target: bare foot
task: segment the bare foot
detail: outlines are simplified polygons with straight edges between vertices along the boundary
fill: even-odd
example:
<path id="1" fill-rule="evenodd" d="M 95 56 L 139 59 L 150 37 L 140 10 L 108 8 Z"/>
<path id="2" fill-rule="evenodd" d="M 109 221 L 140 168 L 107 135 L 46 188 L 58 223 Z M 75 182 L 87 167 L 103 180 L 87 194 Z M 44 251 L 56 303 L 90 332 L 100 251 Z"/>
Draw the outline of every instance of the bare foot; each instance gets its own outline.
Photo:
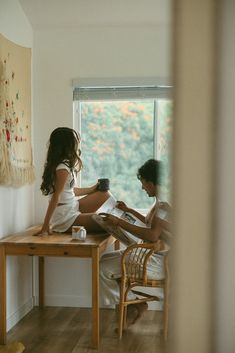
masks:
<path id="1" fill-rule="evenodd" d="M 134 320 L 138 314 L 138 312 L 134 304 L 127 306 L 127 313 L 126 324 L 124 328 L 123 329 L 123 333 L 124 333 L 126 329 L 132 325 Z M 116 315 L 119 316 L 119 305 L 116 305 Z M 118 335 L 119 329 L 117 328 L 115 328 L 115 333 L 117 333 Z"/>
<path id="2" fill-rule="evenodd" d="M 147 302 L 143 302 L 141 303 L 130 305 L 134 308 L 128 312 L 127 311 L 128 317 L 127 323 L 128 322 L 130 326 L 131 325 L 135 324 L 143 315 L 146 310 L 148 309 L 148 305 Z"/>
<path id="3" fill-rule="evenodd" d="M 127 328 L 139 321 L 142 316 L 143 316 L 144 312 L 148 309 L 148 305 L 147 302 L 141 302 L 143 303 L 139 303 L 130 305 L 127 306 L 127 315 L 126 328 Z M 116 305 L 116 312 L 118 316 L 119 309 L 119 305 Z M 118 328 L 117 329 L 116 327 L 115 332 L 118 333 Z"/>

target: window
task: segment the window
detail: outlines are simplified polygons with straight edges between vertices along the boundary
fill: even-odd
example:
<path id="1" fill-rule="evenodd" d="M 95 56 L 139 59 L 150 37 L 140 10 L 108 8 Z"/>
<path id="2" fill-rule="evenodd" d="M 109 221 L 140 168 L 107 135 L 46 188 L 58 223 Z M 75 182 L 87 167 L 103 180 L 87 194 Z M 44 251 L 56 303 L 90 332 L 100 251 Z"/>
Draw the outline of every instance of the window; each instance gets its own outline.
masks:
<path id="1" fill-rule="evenodd" d="M 110 179 L 111 191 L 116 198 L 125 202 L 131 207 L 138 208 L 149 208 L 153 201 L 148 195 L 142 192 L 140 183 L 136 177 L 137 170 L 148 158 L 157 158 L 163 161 L 164 170 L 163 177 L 163 184 L 161 188 L 161 199 L 170 201 L 170 150 L 172 131 L 172 102 L 169 96 L 169 89 L 119 87 L 105 88 L 98 88 L 74 89 L 74 112 L 75 124 L 81 134 L 81 148 L 84 167 L 81 173 L 81 185 L 86 186 L 94 184 L 98 178 L 105 177 Z"/>

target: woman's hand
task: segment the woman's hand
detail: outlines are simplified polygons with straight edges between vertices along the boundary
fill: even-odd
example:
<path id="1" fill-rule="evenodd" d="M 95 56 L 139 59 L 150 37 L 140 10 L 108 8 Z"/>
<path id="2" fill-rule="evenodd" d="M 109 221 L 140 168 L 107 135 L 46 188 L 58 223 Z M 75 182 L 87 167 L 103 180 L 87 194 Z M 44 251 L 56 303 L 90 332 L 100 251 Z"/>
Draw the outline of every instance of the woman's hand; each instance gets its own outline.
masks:
<path id="1" fill-rule="evenodd" d="M 113 215 L 106 213 L 101 213 L 98 215 L 102 216 L 102 219 L 106 222 L 107 222 L 108 225 L 118 226 L 120 220 L 121 219 Z"/>
<path id="2" fill-rule="evenodd" d="M 51 232 L 50 227 L 46 228 L 44 228 L 42 227 L 40 231 L 39 231 L 32 235 L 35 236 L 43 236 L 52 234 L 52 230 Z"/>
<path id="3" fill-rule="evenodd" d="M 99 184 L 99 182 L 96 183 L 96 184 L 90 187 L 90 193 L 96 192 Z"/>
<path id="4" fill-rule="evenodd" d="M 128 212 L 129 210 L 129 209 L 126 204 L 122 201 L 117 201 L 116 206 L 118 208 L 125 212 Z"/>

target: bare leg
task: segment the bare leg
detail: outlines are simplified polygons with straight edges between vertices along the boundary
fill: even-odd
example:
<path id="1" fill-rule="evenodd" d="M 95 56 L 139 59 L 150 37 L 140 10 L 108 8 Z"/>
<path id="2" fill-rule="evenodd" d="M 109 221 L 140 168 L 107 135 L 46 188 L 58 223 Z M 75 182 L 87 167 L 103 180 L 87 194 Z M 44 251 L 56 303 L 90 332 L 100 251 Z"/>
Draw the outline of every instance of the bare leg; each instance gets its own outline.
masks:
<path id="1" fill-rule="evenodd" d="M 98 225 L 93 219 L 92 216 L 95 213 L 81 213 L 75 220 L 73 224 L 73 225 L 77 225 L 84 226 L 87 231 L 90 232 L 105 232 L 105 230 Z M 72 228 L 71 226 L 70 229 L 67 230 L 67 232 L 71 232 Z"/>
<path id="2" fill-rule="evenodd" d="M 80 225 L 85 227 L 88 232 L 104 232 L 103 228 L 100 227 L 92 218 L 92 216 L 110 196 L 110 194 L 108 191 L 104 192 L 100 191 L 98 191 L 91 194 L 87 195 L 79 200 L 79 209 L 81 212 L 74 222 L 73 225 Z M 71 226 L 66 232 L 71 232 L 72 228 Z"/>
<path id="3" fill-rule="evenodd" d="M 141 302 L 143 303 L 139 303 L 128 305 L 127 308 L 127 312 L 126 325 L 124 329 L 124 330 L 129 328 L 132 325 L 139 321 L 142 316 L 143 316 L 144 312 L 148 309 L 148 305 L 147 302 Z M 119 304 L 117 304 L 116 307 L 116 313 L 118 317 L 119 315 Z M 117 329 L 116 327 L 115 332 L 118 333 L 118 328 Z"/>
<path id="4" fill-rule="evenodd" d="M 101 191 L 97 191 L 95 192 L 87 195 L 79 200 L 79 209 L 81 213 L 95 213 L 104 202 L 109 198 L 111 194 L 107 191 L 103 192 Z"/>

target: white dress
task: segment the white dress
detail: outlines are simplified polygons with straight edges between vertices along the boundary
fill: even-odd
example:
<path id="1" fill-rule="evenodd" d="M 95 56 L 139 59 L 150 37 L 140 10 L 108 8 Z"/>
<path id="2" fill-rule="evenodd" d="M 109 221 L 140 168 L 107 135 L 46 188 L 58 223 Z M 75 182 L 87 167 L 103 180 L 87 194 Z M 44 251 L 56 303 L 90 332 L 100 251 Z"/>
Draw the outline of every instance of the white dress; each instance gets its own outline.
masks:
<path id="1" fill-rule="evenodd" d="M 80 213 L 79 208 L 79 202 L 74 193 L 74 185 L 73 181 L 75 177 L 74 175 L 67 165 L 62 163 L 57 166 L 56 170 L 64 169 L 68 171 L 68 175 L 63 192 L 61 193 L 59 203 L 64 205 L 58 205 L 55 210 L 51 218 L 51 222 L 50 222 L 52 230 L 56 232 L 64 232 L 71 227 L 77 217 Z"/>

